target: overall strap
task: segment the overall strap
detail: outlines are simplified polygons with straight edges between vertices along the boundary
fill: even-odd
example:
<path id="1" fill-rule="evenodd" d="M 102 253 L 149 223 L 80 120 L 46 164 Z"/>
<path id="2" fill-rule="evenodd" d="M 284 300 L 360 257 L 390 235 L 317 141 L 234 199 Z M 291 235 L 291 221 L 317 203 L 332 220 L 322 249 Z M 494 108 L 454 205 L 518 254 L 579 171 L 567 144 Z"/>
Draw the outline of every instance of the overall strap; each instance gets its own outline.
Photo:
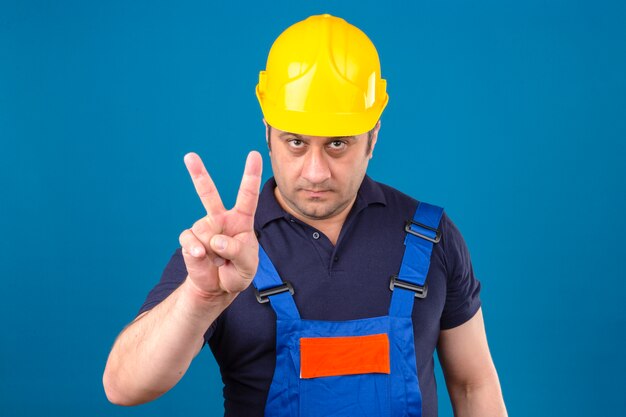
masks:
<path id="1" fill-rule="evenodd" d="M 261 303 L 265 303 L 269 301 L 276 314 L 277 319 L 299 319 L 300 316 L 293 298 L 293 287 L 288 282 L 283 282 L 270 259 L 259 243 L 259 263 L 257 272 L 252 282 L 256 290 L 256 294 L 257 300 Z"/>
<path id="2" fill-rule="evenodd" d="M 393 291 L 389 315 L 397 317 L 411 317 L 415 298 L 425 298 L 427 294 L 426 278 L 428 273 L 433 245 L 439 242 L 441 238 L 441 232 L 438 228 L 443 212 L 443 208 L 420 202 L 412 220 L 407 221 L 405 228 L 406 233 L 405 242 L 405 249 L 400 270 L 397 276 L 392 276 L 390 286 Z"/>

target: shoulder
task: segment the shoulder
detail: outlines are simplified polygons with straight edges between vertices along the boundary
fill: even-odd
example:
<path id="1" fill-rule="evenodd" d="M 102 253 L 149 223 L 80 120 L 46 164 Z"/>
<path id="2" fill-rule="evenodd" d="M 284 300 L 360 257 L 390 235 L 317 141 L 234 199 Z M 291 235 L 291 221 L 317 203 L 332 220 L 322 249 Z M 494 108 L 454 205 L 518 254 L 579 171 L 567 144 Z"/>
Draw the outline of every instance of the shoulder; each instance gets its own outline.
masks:
<path id="1" fill-rule="evenodd" d="M 409 212 L 410 216 L 405 219 L 407 220 L 412 217 L 420 203 L 424 202 L 442 208 L 443 212 L 440 222 L 440 226 L 442 233 L 452 231 L 453 234 L 459 232 L 456 228 L 441 205 L 434 201 L 427 201 L 416 198 L 386 184 L 379 182 L 370 179 L 372 186 L 379 190 L 379 191 L 384 197 L 384 201 L 387 208 L 392 211 Z"/>
<path id="2" fill-rule="evenodd" d="M 418 200 L 393 187 L 383 183 L 373 180 L 367 176 L 365 181 L 369 180 L 371 183 L 371 187 L 381 193 L 387 205 L 394 206 L 407 206 L 413 208 L 417 207 Z"/>
<path id="3" fill-rule="evenodd" d="M 425 201 L 409 195 L 389 185 L 369 179 L 371 183 L 370 187 L 377 190 L 383 198 L 386 206 L 386 210 L 389 214 L 396 213 L 403 217 L 404 222 L 412 217 L 418 205 L 422 202 L 437 206 L 442 207 L 443 211 L 439 224 L 439 228 L 442 236 L 441 243 L 441 249 L 444 256 L 448 255 L 456 260 L 466 261 L 467 253 L 466 244 L 460 231 L 443 207 L 435 201 Z"/>

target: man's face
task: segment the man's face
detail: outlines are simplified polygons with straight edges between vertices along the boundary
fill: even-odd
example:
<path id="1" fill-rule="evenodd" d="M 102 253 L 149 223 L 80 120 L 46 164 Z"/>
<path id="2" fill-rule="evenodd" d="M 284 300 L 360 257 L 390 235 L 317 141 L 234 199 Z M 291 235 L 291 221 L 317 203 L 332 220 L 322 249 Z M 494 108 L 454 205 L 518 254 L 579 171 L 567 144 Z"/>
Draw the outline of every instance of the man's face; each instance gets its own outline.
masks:
<path id="1" fill-rule="evenodd" d="M 297 217 L 302 217 L 312 220 L 325 220 L 341 214 L 352 204 L 363 179 L 376 142 L 379 124 L 372 133 L 371 145 L 368 150 L 368 133 L 346 137 L 323 137 L 300 135 L 282 131 L 272 127 L 268 139 L 272 167 L 277 186 L 275 194 L 279 202 Z"/>

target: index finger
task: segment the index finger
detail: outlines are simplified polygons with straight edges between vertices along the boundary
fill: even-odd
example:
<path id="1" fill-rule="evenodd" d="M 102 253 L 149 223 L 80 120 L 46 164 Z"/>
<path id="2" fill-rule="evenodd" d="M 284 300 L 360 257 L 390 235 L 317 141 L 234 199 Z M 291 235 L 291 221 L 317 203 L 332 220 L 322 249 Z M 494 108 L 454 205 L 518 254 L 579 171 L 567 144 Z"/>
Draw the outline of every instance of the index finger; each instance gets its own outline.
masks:
<path id="1" fill-rule="evenodd" d="M 215 215 L 225 211 L 223 204 L 216 187 L 201 159 L 196 153 L 191 152 L 185 155 L 184 162 L 191 177 L 196 191 L 208 215 Z"/>

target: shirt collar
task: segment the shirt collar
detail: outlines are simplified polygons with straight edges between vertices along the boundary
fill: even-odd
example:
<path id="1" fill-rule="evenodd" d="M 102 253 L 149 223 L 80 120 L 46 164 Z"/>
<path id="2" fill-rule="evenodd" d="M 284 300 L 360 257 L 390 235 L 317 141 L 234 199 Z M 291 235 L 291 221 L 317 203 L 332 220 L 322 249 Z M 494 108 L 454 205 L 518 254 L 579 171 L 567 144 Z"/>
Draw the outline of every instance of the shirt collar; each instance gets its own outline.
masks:
<path id="1" fill-rule="evenodd" d="M 264 185 L 260 193 L 258 206 L 255 217 L 255 226 L 258 230 L 262 228 L 272 221 L 281 218 L 288 218 L 289 214 L 280 206 L 275 197 L 274 192 L 276 185 L 274 177 L 271 177 Z M 357 198 L 351 211 L 352 214 L 356 214 L 372 204 L 379 204 L 386 205 L 386 200 L 384 192 L 380 184 L 374 181 L 367 174 L 363 180 L 357 194 Z"/>

